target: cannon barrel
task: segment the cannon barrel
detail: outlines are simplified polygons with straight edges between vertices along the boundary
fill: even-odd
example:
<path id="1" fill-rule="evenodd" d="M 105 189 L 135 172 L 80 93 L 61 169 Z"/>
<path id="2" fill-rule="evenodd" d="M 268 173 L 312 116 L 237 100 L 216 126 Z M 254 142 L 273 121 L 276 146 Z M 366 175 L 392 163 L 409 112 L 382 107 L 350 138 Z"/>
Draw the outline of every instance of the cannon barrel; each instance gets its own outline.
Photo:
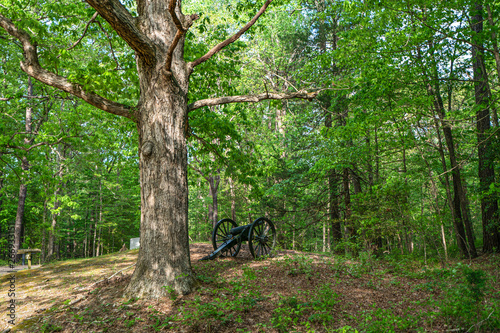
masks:
<path id="1" fill-rule="evenodd" d="M 231 229 L 230 232 L 233 235 L 237 235 L 243 233 L 249 229 L 250 225 L 251 224 L 237 227 Z"/>
<path id="2" fill-rule="evenodd" d="M 212 260 L 219 256 L 224 249 L 233 247 L 234 246 L 238 243 L 239 240 L 236 238 L 232 238 L 224 242 L 214 251 L 210 254 L 200 259 L 200 261 L 207 260 Z"/>

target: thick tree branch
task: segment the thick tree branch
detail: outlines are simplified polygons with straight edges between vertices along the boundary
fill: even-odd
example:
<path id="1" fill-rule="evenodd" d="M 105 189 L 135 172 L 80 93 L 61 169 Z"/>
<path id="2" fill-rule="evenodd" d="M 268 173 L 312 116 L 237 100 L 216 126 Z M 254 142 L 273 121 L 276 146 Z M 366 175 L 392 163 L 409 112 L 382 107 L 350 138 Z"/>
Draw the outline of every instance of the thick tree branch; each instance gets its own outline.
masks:
<path id="1" fill-rule="evenodd" d="M 118 103 L 109 100 L 92 92 L 86 91 L 81 85 L 71 82 L 66 78 L 48 71 L 40 66 L 37 53 L 36 44 L 31 42 L 31 37 L 24 31 L 18 28 L 8 19 L 0 14 L 0 25 L 8 33 L 19 40 L 23 47 L 25 61 L 21 62 L 21 69 L 29 75 L 41 82 L 69 93 L 82 99 L 92 105 L 107 112 L 132 119 L 134 119 L 134 108 Z"/>
<path id="2" fill-rule="evenodd" d="M 91 6 L 110 24 L 120 37 L 124 39 L 127 43 L 146 63 L 150 65 L 154 64 L 155 58 L 155 48 L 153 43 L 138 29 L 132 16 L 120 2 L 119 0 L 85 0 Z"/>
<path id="3" fill-rule="evenodd" d="M 205 106 L 214 106 L 224 104 L 244 102 L 249 102 L 253 103 L 269 99 L 280 100 L 297 98 L 311 100 L 317 96 L 318 92 L 313 92 L 300 91 L 292 93 L 264 93 L 256 95 L 250 95 L 230 96 L 215 98 L 200 100 L 195 102 L 188 105 L 188 112 Z"/>
<path id="4" fill-rule="evenodd" d="M 231 37 L 220 43 L 214 47 L 206 54 L 198 59 L 194 61 L 189 63 L 188 65 L 191 70 L 196 66 L 204 62 L 209 59 L 215 54 L 217 53 L 225 47 L 235 41 L 253 25 L 257 20 L 265 11 L 269 5 L 273 0 L 267 0 L 256 15 L 241 29 L 237 33 Z"/>

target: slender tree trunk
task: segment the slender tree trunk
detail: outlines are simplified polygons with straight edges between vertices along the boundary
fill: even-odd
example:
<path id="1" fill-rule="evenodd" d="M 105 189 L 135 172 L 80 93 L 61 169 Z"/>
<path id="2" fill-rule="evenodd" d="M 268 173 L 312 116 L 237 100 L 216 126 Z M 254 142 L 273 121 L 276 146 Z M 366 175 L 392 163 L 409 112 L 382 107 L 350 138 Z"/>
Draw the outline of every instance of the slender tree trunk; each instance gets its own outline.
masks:
<path id="1" fill-rule="evenodd" d="M 444 106 L 440 91 L 439 79 L 437 66 L 435 63 L 431 68 L 431 74 L 427 75 L 427 67 L 422 63 L 422 71 L 425 76 L 430 77 L 427 87 L 428 94 L 433 97 L 433 103 L 434 109 L 438 116 L 443 131 L 448 152 L 451 166 L 454 194 L 452 202 L 453 220 L 458 246 L 463 256 L 473 258 L 477 256 L 473 235 L 472 222 L 468 219 L 465 194 L 460 174 L 460 166 L 457 161 L 454 142 L 451 127 L 446 117 Z M 420 49 L 417 50 L 419 60 L 422 58 Z M 432 41 L 428 41 L 429 47 L 433 47 Z M 442 158 L 443 168 L 446 169 L 446 165 Z M 453 63 L 452 61 L 450 71 L 453 72 Z M 449 86 L 449 95 L 451 95 L 451 89 Z M 438 127 L 436 132 L 440 133 Z"/>
<path id="2" fill-rule="evenodd" d="M 329 197 L 329 215 L 331 226 L 331 240 L 333 244 L 330 246 L 335 247 L 336 244 L 342 240 L 342 235 L 340 217 L 340 212 L 338 198 L 338 176 L 334 169 L 330 169 L 327 174 L 328 175 Z M 333 121 L 332 120 L 332 113 L 327 113 L 325 120 L 325 127 L 331 130 Z M 326 109 L 329 109 L 330 99 L 329 98 L 325 104 Z"/>
<path id="3" fill-rule="evenodd" d="M 207 179 L 209 183 L 209 188 L 210 194 L 212 198 L 212 205 L 209 209 L 209 216 L 212 222 L 212 227 L 216 227 L 215 226 L 218 221 L 218 190 L 220 182 L 220 169 L 218 169 L 216 174 L 214 177 L 211 173 L 210 175 Z"/>
<path id="4" fill-rule="evenodd" d="M 453 221 L 455 221 L 455 213 L 451 188 L 449 177 L 449 171 L 447 167 L 445 154 L 444 149 L 442 142 L 441 132 L 438 120 L 434 117 L 434 123 L 438 140 L 438 144 L 437 148 L 440 158 L 441 163 L 443 170 L 443 175 L 448 204 Z"/>
<path id="5" fill-rule="evenodd" d="M 234 183 L 231 177 L 229 179 L 230 188 L 231 204 L 231 216 L 232 220 L 236 221 L 236 199 L 234 189 Z"/>
<path id="6" fill-rule="evenodd" d="M 354 236 L 354 229 L 352 225 L 351 216 L 351 206 L 350 185 L 349 172 L 349 168 L 344 168 L 343 175 L 343 183 L 344 205 L 344 218 L 346 229 L 346 237 L 349 238 Z"/>
<path id="7" fill-rule="evenodd" d="M 500 52 L 498 47 L 497 38 L 496 27 L 496 23 L 494 22 L 492 12 L 489 4 L 486 5 L 488 16 L 488 21 L 491 27 L 491 41 L 493 45 L 493 53 L 495 60 L 497 75 L 500 79 Z M 499 127 L 499 120 L 497 111 L 496 107 L 492 107 L 491 111 L 492 120 L 495 127 Z M 491 95 L 491 91 L 488 84 L 488 96 L 492 99 Z"/>
<path id="8" fill-rule="evenodd" d="M 4 173 L 1 169 L 0 171 L 0 213 L 2 212 L 3 208 L 3 203 L 4 195 L 2 190 L 4 181 Z M 2 156 L 1 152 L 0 154 L 0 158 Z"/>
<path id="9" fill-rule="evenodd" d="M 453 199 L 454 221 L 455 229 L 457 233 L 457 241 L 461 252 L 464 257 L 469 257 L 476 258 L 477 254 L 474 242 L 472 227 L 472 223 L 468 218 L 466 207 L 466 200 L 460 173 L 460 167 L 457 161 L 456 156 L 454 142 L 451 127 L 446 119 L 443 103 L 437 83 L 436 83 L 434 88 L 429 85 L 429 92 L 434 98 L 434 107 L 440 119 L 449 154 L 453 183 L 454 195 Z"/>
<path id="10" fill-rule="evenodd" d="M 338 190 L 339 186 L 338 181 L 338 175 L 333 168 L 328 173 L 329 195 L 329 214 L 331 226 L 331 240 L 332 242 L 330 246 L 334 248 L 338 243 L 342 241 L 342 231 L 340 211 L 339 205 L 338 194 Z"/>
<path id="11" fill-rule="evenodd" d="M 60 214 L 59 210 L 60 204 L 59 200 L 59 196 L 62 190 L 62 181 L 63 171 L 64 167 L 63 162 L 65 154 L 65 149 L 58 146 L 55 151 L 56 153 L 56 160 L 59 168 L 56 173 L 55 177 L 57 181 L 56 188 L 54 192 L 54 204 L 51 216 L 52 216 L 51 225 L 49 230 L 48 251 L 48 256 L 53 256 L 56 252 L 56 230 L 58 219 Z"/>
<path id="12" fill-rule="evenodd" d="M 94 234 L 93 233 L 92 250 L 92 257 L 96 257 L 96 244 L 97 240 L 98 222 L 98 210 L 96 206 L 94 211 L 96 216 L 94 218 L 94 226 L 93 230 Z"/>
<path id="13" fill-rule="evenodd" d="M 322 252 L 326 252 L 326 223 L 327 222 L 323 221 L 322 230 Z"/>
<path id="14" fill-rule="evenodd" d="M 58 186 L 55 191 L 54 194 L 54 203 L 51 221 L 51 225 L 49 231 L 48 248 L 47 255 L 52 258 L 55 252 L 56 236 L 56 232 L 55 232 L 57 224 L 57 219 L 59 215 L 58 209 L 59 207 L 59 200 L 58 198 L 60 190 L 60 187 Z"/>
<path id="15" fill-rule="evenodd" d="M 431 184 L 431 188 L 434 199 L 434 202 L 436 213 L 440 221 L 440 226 L 441 238 L 445 255 L 445 260 L 448 261 L 448 256 L 446 239 L 445 235 L 443 222 L 443 218 L 440 207 L 439 200 L 439 193 L 437 185 L 433 175 L 432 167 L 429 162 L 425 157 L 423 151 L 419 151 L 427 167 L 429 178 Z M 423 214 L 423 207 L 422 209 L 422 216 Z M 440 128 L 435 128 L 438 130 Z M 437 251 L 437 245 L 436 248 Z"/>
<path id="16" fill-rule="evenodd" d="M 72 234 L 73 240 L 73 249 L 72 256 L 73 258 L 77 258 L 78 254 L 78 250 L 77 235 L 76 231 L 75 224 L 74 225 Z"/>
<path id="17" fill-rule="evenodd" d="M 26 183 L 28 175 L 29 168 L 29 164 L 27 156 L 22 156 L 21 166 L 23 171 L 21 181 L 19 192 L 18 206 L 16 215 L 14 231 L 14 251 L 19 250 L 22 242 L 21 231 L 23 227 L 25 204 L 27 196 L 27 187 Z M 32 142 L 31 138 L 29 137 L 32 132 L 32 116 L 33 110 L 31 104 L 26 108 L 25 125 L 26 136 L 23 142 L 27 145 Z M 33 90 L 33 86 L 32 82 L 31 77 L 28 77 L 28 98 L 34 95 Z"/>
<path id="18" fill-rule="evenodd" d="M 481 197 L 481 212 L 483 228 L 483 252 L 491 252 L 495 249 L 500 253 L 500 221 L 498 205 L 498 198 L 494 195 L 486 195 L 485 193 L 490 189 L 490 185 L 495 183 L 495 171 L 493 166 L 492 145 L 489 137 L 490 123 L 490 102 L 487 89 L 488 79 L 480 37 L 483 30 L 483 8 L 481 4 L 476 2 L 473 8 L 474 14 L 471 21 L 472 29 L 475 33 L 473 37 L 472 58 L 474 74 L 474 79 L 477 125 L 478 157 L 478 169 Z"/>
<path id="19" fill-rule="evenodd" d="M 498 45 L 497 38 L 497 34 L 496 23 L 494 20 L 490 5 L 489 3 L 486 4 L 487 16 L 487 20 L 491 28 L 491 42 L 493 46 L 493 53 L 495 61 L 496 66 L 496 70 L 498 78 L 500 79 L 500 51 Z M 472 27 L 474 31 L 480 33 L 479 29 L 482 30 L 482 27 L 475 25 L 481 22 L 482 25 L 482 21 L 477 21 L 478 19 L 482 19 L 482 8 L 479 8 L 479 12 L 477 17 L 473 18 L 473 22 L 476 27 Z M 498 117 L 495 113 L 494 119 L 494 123 L 498 128 Z M 476 51 L 479 50 L 476 45 L 480 45 L 475 43 Z M 478 28 L 478 31 L 474 30 Z M 477 3 L 476 6 L 477 8 Z"/>
<path id="20" fill-rule="evenodd" d="M 367 130 L 365 141 L 368 151 L 367 167 L 368 179 L 368 185 L 371 192 L 371 189 L 374 184 L 374 179 L 372 163 L 373 157 L 370 131 Z"/>
<path id="21" fill-rule="evenodd" d="M 379 172 L 380 168 L 379 146 L 378 139 L 378 132 L 376 128 L 374 131 L 375 150 L 374 155 L 375 153 L 375 173 L 374 178 L 375 184 L 378 184 L 380 181 L 380 176 Z"/>
<path id="22" fill-rule="evenodd" d="M 103 207 L 102 188 L 102 181 L 100 178 L 99 183 L 99 217 L 98 222 L 99 228 L 98 227 L 97 247 L 96 254 L 97 258 L 100 254 L 101 240 L 101 234 L 103 219 Z"/>

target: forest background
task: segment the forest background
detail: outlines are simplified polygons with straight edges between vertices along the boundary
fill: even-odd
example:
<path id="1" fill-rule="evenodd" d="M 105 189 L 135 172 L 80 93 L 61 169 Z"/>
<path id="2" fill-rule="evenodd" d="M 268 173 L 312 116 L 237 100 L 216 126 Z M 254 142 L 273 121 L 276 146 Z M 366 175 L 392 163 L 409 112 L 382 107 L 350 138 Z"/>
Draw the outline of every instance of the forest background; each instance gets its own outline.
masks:
<path id="1" fill-rule="evenodd" d="M 443 263 L 449 257 L 476 257 L 482 253 L 500 251 L 500 225 L 498 212 L 500 157 L 497 105 L 500 73 L 500 53 L 497 45 L 499 4 L 476 1 L 384 1 L 374 2 L 318 0 L 312 1 L 276 0 L 248 33 L 202 65 L 205 75 L 192 74 L 189 101 L 228 95 L 307 90 L 321 92 L 312 103 L 299 100 L 268 101 L 252 104 L 232 104 L 200 108 L 189 113 L 189 229 L 191 242 L 208 240 L 215 221 L 228 216 L 243 225 L 264 214 L 276 223 L 279 247 L 286 249 L 356 254 L 361 251 L 412 254 Z M 23 248 L 42 248 L 42 260 L 97 256 L 119 250 L 131 238 L 139 236 L 140 196 L 137 131 L 133 122 L 100 111 L 70 95 L 31 80 L 18 66 L 22 55 L 18 43 L 1 30 L 0 35 L 0 228 L 0 248 L 7 249 L 9 227 L 17 223 Z M 1 0 L 0 12 L 13 4 L 26 29 L 43 41 L 38 46 L 42 64 L 57 73 L 59 62 L 71 63 L 71 71 L 63 74 L 110 98 L 118 93 L 134 105 L 139 94 L 133 53 L 102 18 L 70 1 L 39 1 L 35 4 Z M 184 1 L 184 11 L 201 13 L 193 28 L 197 34 L 187 33 L 185 58 L 192 61 L 208 51 L 209 46 L 224 40 L 249 19 L 256 4 L 252 1 Z M 133 2 L 127 0 L 122 2 L 133 11 Z M 58 16 L 62 8 L 72 15 Z"/>

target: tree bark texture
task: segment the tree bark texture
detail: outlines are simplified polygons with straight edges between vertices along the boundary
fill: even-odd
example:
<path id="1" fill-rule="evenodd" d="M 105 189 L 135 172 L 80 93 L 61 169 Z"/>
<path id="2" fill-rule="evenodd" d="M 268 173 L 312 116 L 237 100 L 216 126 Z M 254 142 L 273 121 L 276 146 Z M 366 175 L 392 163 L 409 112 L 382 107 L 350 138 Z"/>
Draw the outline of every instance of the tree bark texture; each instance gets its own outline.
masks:
<path id="1" fill-rule="evenodd" d="M 497 197 L 494 195 L 485 195 L 491 184 L 495 184 L 495 173 L 493 165 L 494 157 L 491 141 L 489 137 L 490 123 L 490 102 L 488 91 L 488 75 L 486 70 L 482 45 L 478 35 L 482 33 L 483 29 L 483 6 L 476 1 L 473 11 L 473 16 L 471 21 L 472 29 L 475 34 L 472 38 L 473 42 L 472 53 L 472 60 L 474 75 L 474 79 L 476 111 L 476 118 L 478 149 L 478 173 L 480 185 L 481 199 L 481 211 L 483 230 L 483 252 L 491 252 L 495 249 L 500 252 L 500 222 L 498 214 L 499 210 Z"/>
<path id="2" fill-rule="evenodd" d="M 187 111 L 188 70 L 183 58 L 183 48 L 184 38 L 180 39 L 172 57 L 171 71 L 166 70 L 164 61 L 177 29 L 165 1 L 140 1 L 138 8 L 139 15 L 138 28 L 157 46 L 155 62 L 151 63 L 140 57 L 136 57 L 141 89 L 138 118 L 141 197 L 141 225 L 140 230 L 141 244 L 137 265 L 126 291 L 128 296 L 158 298 L 165 294 L 164 286 L 171 286 L 180 294 L 190 293 L 194 281 L 191 270 L 188 237 L 188 223 L 187 219 L 188 203 L 186 126 Z M 184 22 L 184 17 L 177 11 L 180 20 Z"/>

